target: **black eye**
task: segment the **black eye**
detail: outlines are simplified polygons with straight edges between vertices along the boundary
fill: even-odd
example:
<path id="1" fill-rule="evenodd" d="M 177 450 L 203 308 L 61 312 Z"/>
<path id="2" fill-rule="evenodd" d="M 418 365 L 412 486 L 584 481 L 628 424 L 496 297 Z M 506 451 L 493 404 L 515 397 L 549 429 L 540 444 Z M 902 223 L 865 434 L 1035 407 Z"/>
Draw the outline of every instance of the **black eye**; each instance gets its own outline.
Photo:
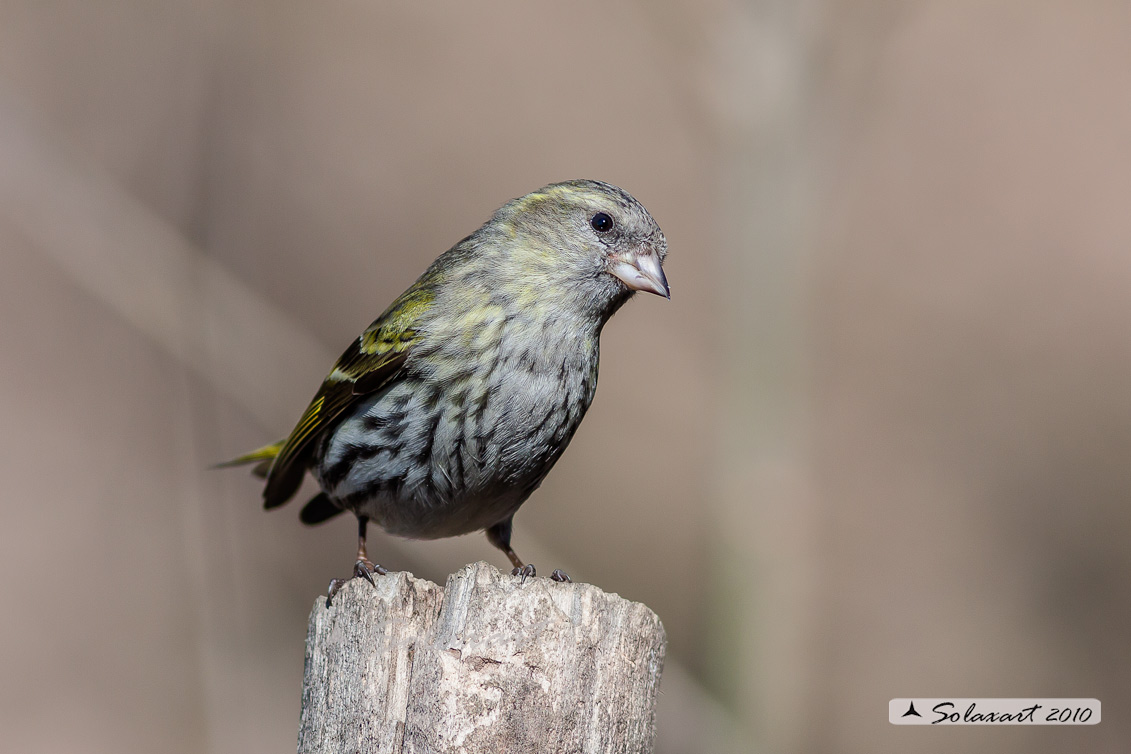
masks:
<path id="1" fill-rule="evenodd" d="M 607 214 L 603 212 L 598 212 L 590 220 L 591 227 L 596 231 L 600 233 L 605 233 L 611 230 L 614 224 L 612 218 Z"/>

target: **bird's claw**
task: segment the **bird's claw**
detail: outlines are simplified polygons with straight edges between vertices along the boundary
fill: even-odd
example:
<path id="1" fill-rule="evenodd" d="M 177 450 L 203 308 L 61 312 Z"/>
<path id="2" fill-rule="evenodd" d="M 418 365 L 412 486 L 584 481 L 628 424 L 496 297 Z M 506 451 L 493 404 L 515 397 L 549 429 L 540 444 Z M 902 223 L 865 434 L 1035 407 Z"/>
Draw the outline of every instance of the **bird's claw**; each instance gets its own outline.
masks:
<path id="1" fill-rule="evenodd" d="M 335 578 L 330 580 L 326 601 L 326 607 L 330 608 L 334 597 L 337 593 L 348 580 L 349 579 L 341 579 Z"/>
<path id="2" fill-rule="evenodd" d="M 520 567 L 516 567 L 511 571 L 512 576 L 518 576 L 522 578 L 520 583 L 524 583 L 528 577 L 535 577 L 537 574 L 534 564 L 527 564 Z M 551 580 L 561 583 L 573 583 L 569 575 L 560 569 L 555 569 L 550 576 Z"/>
<path id="3" fill-rule="evenodd" d="M 355 563 L 354 570 L 354 576 L 365 578 L 371 585 L 376 586 L 372 576 L 373 574 L 384 575 L 388 573 L 387 569 L 366 559 L 360 559 Z"/>
<path id="4" fill-rule="evenodd" d="M 373 563 L 365 559 L 359 559 L 355 564 L 352 578 L 362 577 L 375 587 L 377 587 L 372 575 L 385 575 L 389 572 L 383 567 Z M 331 605 L 333 599 L 338 592 L 350 579 L 341 579 L 335 578 L 330 581 L 326 603 L 328 609 Z"/>
<path id="5" fill-rule="evenodd" d="M 536 567 L 532 564 L 527 564 L 521 567 L 515 567 L 512 571 L 512 576 L 520 576 L 521 579 L 520 583 L 525 583 L 526 578 L 536 576 Z"/>

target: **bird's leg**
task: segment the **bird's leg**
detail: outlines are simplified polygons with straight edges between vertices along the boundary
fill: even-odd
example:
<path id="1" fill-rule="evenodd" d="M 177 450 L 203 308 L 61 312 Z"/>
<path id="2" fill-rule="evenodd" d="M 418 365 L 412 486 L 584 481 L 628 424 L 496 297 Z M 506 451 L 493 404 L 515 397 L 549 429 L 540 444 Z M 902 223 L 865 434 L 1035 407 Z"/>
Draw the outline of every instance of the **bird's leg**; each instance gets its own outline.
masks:
<path id="1" fill-rule="evenodd" d="M 525 567 L 524 563 L 517 555 L 510 545 L 512 530 L 512 522 L 510 518 L 491 527 L 486 530 L 486 535 L 490 543 L 499 549 L 503 551 L 511 562 L 515 569 L 521 569 Z"/>
<path id="2" fill-rule="evenodd" d="M 485 530 L 490 543 L 505 553 L 513 566 L 512 575 L 521 576 L 523 583 L 529 577 L 536 575 L 536 570 L 533 564 L 524 564 L 511 547 L 510 542 L 512 531 L 512 520 L 509 518 Z"/>
<path id="3" fill-rule="evenodd" d="M 536 567 L 532 564 L 524 564 L 510 545 L 512 530 L 512 519 L 508 519 L 487 529 L 486 534 L 490 543 L 505 553 L 513 566 L 512 575 L 521 577 L 523 582 L 529 577 L 536 576 Z M 571 582 L 570 577 L 559 569 L 554 571 L 551 577 L 554 581 Z"/>
<path id="4" fill-rule="evenodd" d="M 365 578 L 373 584 L 371 573 L 377 573 L 384 576 L 388 571 L 382 567 L 371 562 L 368 557 L 366 545 L 368 517 L 359 515 L 358 520 L 359 527 L 358 534 L 358 547 L 357 560 L 355 564 L 354 573 L 355 577 L 360 576 Z"/>
<path id="5" fill-rule="evenodd" d="M 383 575 L 387 574 L 387 569 L 370 561 L 367 554 L 366 539 L 368 517 L 358 515 L 358 522 L 359 526 L 358 533 L 358 550 L 352 578 L 362 577 L 375 586 L 372 576 L 374 574 Z M 330 607 L 333 597 L 349 579 L 332 579 L 329 588 L 326 605 Z"/>

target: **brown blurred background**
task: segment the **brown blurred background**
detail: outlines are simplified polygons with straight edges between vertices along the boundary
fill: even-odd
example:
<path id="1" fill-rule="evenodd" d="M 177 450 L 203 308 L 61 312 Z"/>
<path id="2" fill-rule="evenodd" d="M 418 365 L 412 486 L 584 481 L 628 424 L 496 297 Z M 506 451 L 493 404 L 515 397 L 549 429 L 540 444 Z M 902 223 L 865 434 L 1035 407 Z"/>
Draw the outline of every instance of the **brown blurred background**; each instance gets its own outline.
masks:
<path id="1" fill-rule="evenodd" d="M 672 642 L 660 710 L 658 752 L 1119 752 L 1131 741 L 1131 340 L 1131 8 L 1124 2 L 809 0 L 802 2 L 457 3 L 4 0 L 0 5 L 0 383 L 5 419 L 0 439 L 2 584 L 0 726 L 9 752 L 280 752 L 295 746 L 306 616 L 315 597 L 351 564 L 352 521 L 304 529 L 294 507 L 264 514 L 255 479 L 206 466 L 286 433 L 338 352 L 439 253 L 481 223 L 503 201 L 554 180 L 591 176 L 623 185 L 651 209 L 669 237 L 673 301 L 635 300 L 605 330 L 600 393 L 569 452 L 517 518 L 516 547 L 526 558 L 649 604 L 663 618 Z M 885 721 L 888 698 L 915 695 L 1100 697 L 1105 721 L 1088 728 L 897 729 Z M 477 558 L 506 564 L 481 536 L 418 544 L 373 533 L 371 550 L 383 564 L 436 580 Z"/>

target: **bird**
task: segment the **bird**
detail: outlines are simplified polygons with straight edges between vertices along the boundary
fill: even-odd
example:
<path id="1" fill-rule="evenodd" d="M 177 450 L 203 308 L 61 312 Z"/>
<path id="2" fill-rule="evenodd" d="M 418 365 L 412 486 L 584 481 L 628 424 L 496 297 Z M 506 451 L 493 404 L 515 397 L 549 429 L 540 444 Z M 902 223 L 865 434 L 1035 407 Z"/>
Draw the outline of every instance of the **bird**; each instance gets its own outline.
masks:
<path id="1" fill-rule="evenodd" d="M 358 549 L 352 577 L 369 580 L 388 571 L 370 560 L 365 544 L 370 521 L 393 535 L 426 541 L 484 530 L 489 542 L 504 553 L 523 582 L 537 570 L 519 558 L 511 545 L 513 515 L 539 486 L 568 445 L 594 398 L 598 375 L 600 334 L 608 319 L 638 291 L 671 298 L 663 264 L 667 254 L 667 239 L 647 209 L 622 188 L 597 180 L 572 180 L 548 185 L 506 203 L 481 227 L 445 252 L 347 347 L 288 436 L 219 466 L 255 464 L 253 472 L 264 480 L 264 508 L 273 509 L 293 498 L 309 471 L 321 489 L 300 511 L 301 522 L 313 525 L 350 510 L 358 519 Z M 326 606 L 347 580 L 332 580 Z M 566 582 L 570 578 L 558 569 L 551 578 Z"/>

